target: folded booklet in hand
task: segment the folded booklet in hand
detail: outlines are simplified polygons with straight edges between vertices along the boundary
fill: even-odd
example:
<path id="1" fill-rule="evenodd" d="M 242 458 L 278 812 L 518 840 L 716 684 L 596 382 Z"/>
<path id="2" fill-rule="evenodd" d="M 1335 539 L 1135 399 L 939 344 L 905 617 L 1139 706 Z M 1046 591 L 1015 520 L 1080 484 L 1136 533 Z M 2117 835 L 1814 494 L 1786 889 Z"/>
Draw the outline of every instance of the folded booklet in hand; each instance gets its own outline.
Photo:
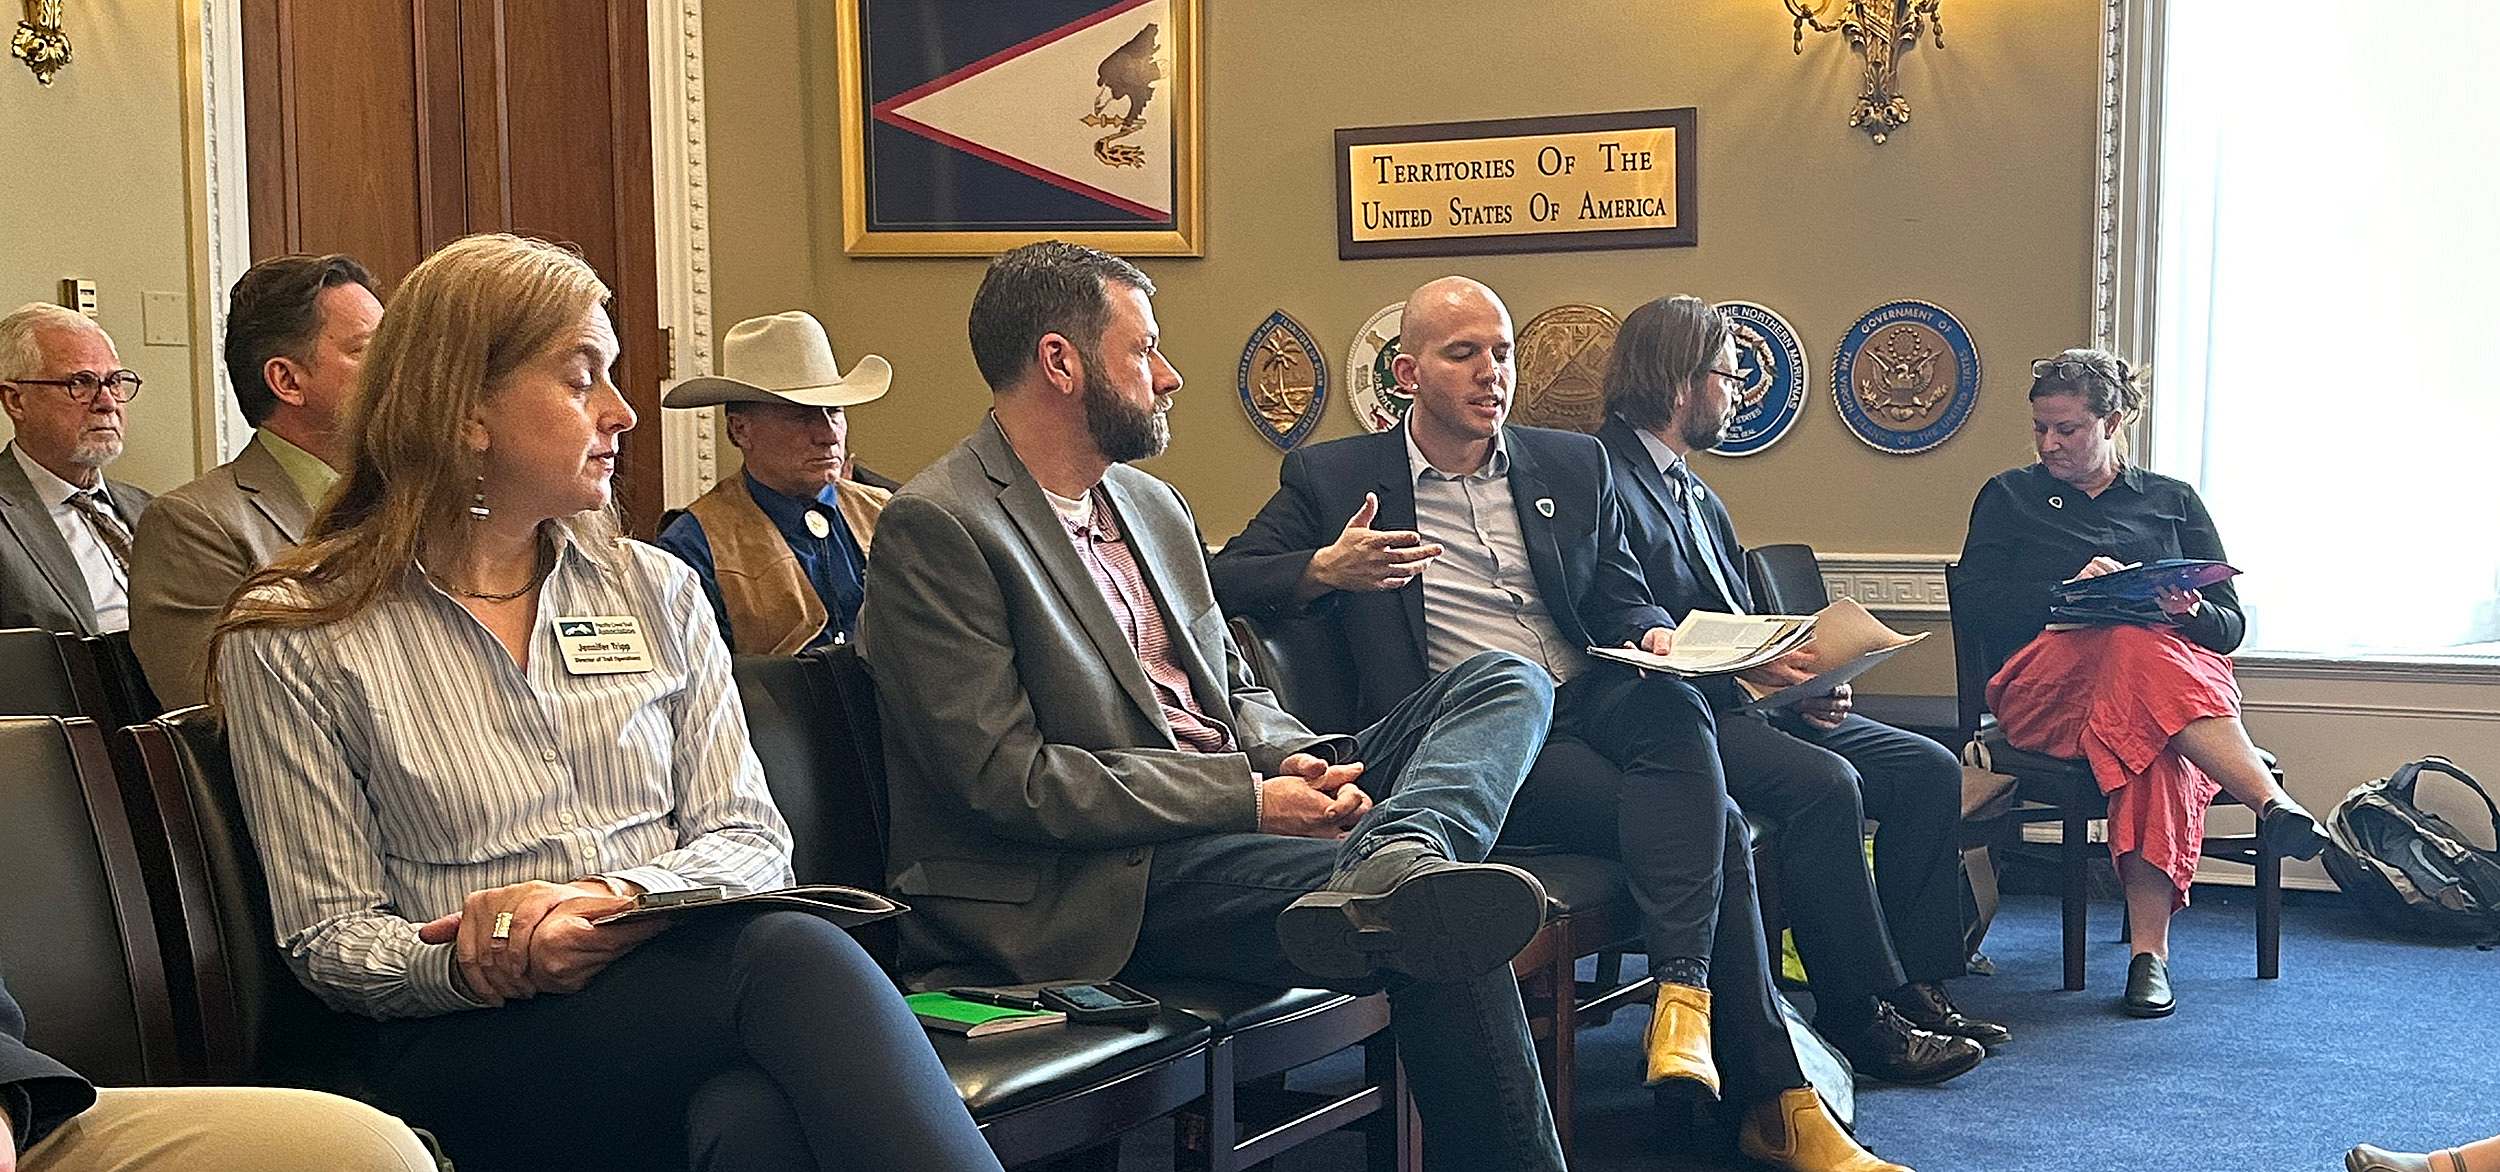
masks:
<path id="1" fill-rule="evenodd" d="M 1768 713 L 1831 694 L 1904 649 L 1925 639 L 1929 633 L 1905 634 L 1889 628 L 1850 597 L 1835 600 L 1815 616 L 1814 637 L 1804 649 L 1805 667 L 1817 674 L 1807 680 L 1775 691 L 1741 679 L 1737 683 L 1753 700 L 1736 711 Z"/>
<path id="2" fill-rule="evenodd" d="M 1738 615 L 1694 610 L 1675 629 L 1670 653 L 1662 657 L 1640 649 L 1619 647 L 1589 647 L 1588 654 L 1638 668 L 1691 678 L 1741 672 L 1777 660 L 1815 637 L 1816 618 L 1810 616 Z"/>
<path id="3" fill-rule="evenodd" d="M 799 910 L 818 915 L 847 930 L 908 912 L 909 907 L 878 893 L 843 885 L 805 885 L 732 896 L 721 887 L 705 887 L 682 891 L 646 893 L 636 899 L 636 907 L 592 921 L 598 925 L 654 919 L 729 913 L 712 909 Z"/>

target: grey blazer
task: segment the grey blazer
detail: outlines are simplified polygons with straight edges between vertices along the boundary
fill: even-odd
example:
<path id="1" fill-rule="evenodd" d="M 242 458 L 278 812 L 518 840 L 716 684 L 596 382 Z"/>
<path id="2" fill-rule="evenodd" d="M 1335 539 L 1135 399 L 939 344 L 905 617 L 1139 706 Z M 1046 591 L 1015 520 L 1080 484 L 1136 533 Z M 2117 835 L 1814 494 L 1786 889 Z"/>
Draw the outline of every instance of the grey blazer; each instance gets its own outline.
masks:
<path id="1" fill-rule="evenodd" d="M 1351 753 L 1351 739 L 1313 734 L 1252 681 L 1214 601 L 1194 521 L 1177 491 L 1154 476 L 1115 464 L 1102 485 L 1175 638 L 1175 649 L 1210 717 L 1228 724 L 1243 752 L 1207 755 L 1178 747 L 1138 660 L 1050 504 L 993 419 L 911 481 L 881 514 L 857 643 L 877 683 L 889 774 L 889 886 L 917 910 L 900 921 L 903 972 L 916 986 L 1108 978 L 1127 964 L 1141 924 L 1149 862 L 1155 844 L 1216 833 L 1256 831 L 1255 772 L 1270 773 L 1295 750 L 1337 759 Z"/>
<path id="2" fill-rule="evenodd" d="M 90 635 L 98 634 L 93 600 L 77 561 L 36 491 L 16 461 L 13 442 L 0 449 L 0 628 L 33 628 Z M 134 526 L 151 501 L 152 495 L 127 483 L 106 479 L 107 497 L 124 524 Z"/>
<path id="3" fill-rule="evenodd" d="M 235 459 L 156 499 L 136 530 L 132 563 L 130 613 L 132 647 L 158 699 L 169 709 L 201 703 L 204 697 L 204 660 L 214 624 L 234 590 L 251 574 L 300 541 L 314 512 L 258 433 Z"/>

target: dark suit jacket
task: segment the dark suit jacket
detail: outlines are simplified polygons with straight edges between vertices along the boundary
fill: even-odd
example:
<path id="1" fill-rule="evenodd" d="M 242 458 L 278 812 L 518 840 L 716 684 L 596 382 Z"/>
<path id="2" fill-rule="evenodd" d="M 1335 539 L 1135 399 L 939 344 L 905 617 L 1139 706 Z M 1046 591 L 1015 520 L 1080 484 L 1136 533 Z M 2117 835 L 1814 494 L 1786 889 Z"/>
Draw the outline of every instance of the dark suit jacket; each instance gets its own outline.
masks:
<path id="1" fill-rule="evenodd" d="M 94 605 L 75 557 L 16 459 L 12 444 L 0 449 L 0 628 L 30 628 L 97 635 Z M 132 485 L 106 479 L 107 496 L 125 525 L 133 527 L 153 497 Z"/>
<path id="2" fill-rule="evenodd" d="M 1684 508 L 1631 424 L 1612 415 L 1597 434 L 1612 462 L 1618 482 L 1626 485 L 1622 493 L 1626 532 L 1655 602 L 1679 619 L 1694 610 L 1724 612 L 1728 610 L 1702 561 Z M 1755 606 L 1741 568 L 1742 550 L 1729 513 L 1718 494 L 1704 486 L 1699 498 L 1703 522 L 1710 530 L 1722 572 L 1739 605 L 1750 612 Z"/>
<path id="3" fill-rule="evenodd" d="M 1209 589 L 1197 527 L 1176 489 L 1144 472 L 1114 464 L 1101 485 L 1174 638 L 1173 647 L 1209 717 L 1230 727 L 1240 752 L 1208 755 L 1178 746 L 1141 665 L 1053 507 L 992 419 L 909 482 L 880 515 L 857 641 L 876 682 L 889 770 L 889 883 L 916 911 L 900 922 L 903 973 L 918 986 L 1107 978 L 1125 966 L 1138 938 L 1154 844 L 1257 827 L 1254 773 L 1271 774 L 1296 750 L 1338 760 L 1352 749 L 1350 739 L 1315 735 L 1255 685 Z"/>
<path id="4" fill-rule="evenodd" d="M 1667 614 L 1651 602 L 1623 530 L 1614 479 L 1599 444 L 1582 434 L 1534 428 L 1505 427 L 1511 493 L 1541 599 L 1564 636 L 1582 646 L 1611 646 L 1633 641 L 1649 628 L 1673 625 Z M 1374 529 L 1408 529 L 1415 525 L 1415 494 L 1403 428 L 1305 447 L 1288 455 L 1281 466 L 1279 490 L 1245 529 L 1212 560 L 1214 588 L 1228 612 L 1277 618 L 1294 610 L 1294 589 L 1314 553 L 1335 539 L 1369 491 L 1380 499 Z M 1365 721 L 1377 720 L 1428 680 L 1423 586 L 1420 579 L 1394 591 L 1326 594 L 1312 606 L 1335 618 L 1358 663 L 1360 710 Z"/>
<path id="5" fill-rule="evenodd" d="M 0 1109 L 7 1111 L 18 1151 L 23 1152 L 95 1101 L 93 1086 L 66 1066 L 24 1045 L 27 1024 L 19 1007 L 0 982 Z"/>

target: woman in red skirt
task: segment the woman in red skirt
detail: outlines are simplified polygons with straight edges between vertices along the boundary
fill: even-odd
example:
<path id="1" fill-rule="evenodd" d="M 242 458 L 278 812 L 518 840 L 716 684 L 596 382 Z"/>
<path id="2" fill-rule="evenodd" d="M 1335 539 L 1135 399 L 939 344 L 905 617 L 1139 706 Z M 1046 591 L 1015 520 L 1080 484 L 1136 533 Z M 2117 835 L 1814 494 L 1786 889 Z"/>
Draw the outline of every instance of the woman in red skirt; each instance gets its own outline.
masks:
<path id="1" fill-rule="evenodd" d="M 1998 474 L 1978 494 L 1956 578 L 1957 628 L 2000 667 L 1988 683 L 1988 704 L 2017 748 L 2087 761 L 2107 799 L 2109 844 L 2129 909 L 2132 953 L 2124 1007 L 2133 1016 L 2164 1017 L 2176 1008 L 2167 975 L 2168 919 L 2189 898 L 2208 804 L 2223 790 L 2260 812 L 2259 834 L 2290 858 L 2314 858 L 2326 842 L 2314 819 L 2280 789 L 2247 736 L 2228 655 L 2242 640 L 2245 624 L 2235 589 L 2226 581 L 2201 591 L 2164 590 L 2157 600 L 2169 623 L 2045 630 L 2055 585 L 2162 558 L 2224 559 L 2223 545 L 2203 504 L 2189 484 L 2130 465 L 2123 457 L 2118 433 L 2142 408 L 2142 394 L 2129 367 L 2104 351 L 2079 349 L 2036 362 L 2030 397 L 2039 463 Z"/>

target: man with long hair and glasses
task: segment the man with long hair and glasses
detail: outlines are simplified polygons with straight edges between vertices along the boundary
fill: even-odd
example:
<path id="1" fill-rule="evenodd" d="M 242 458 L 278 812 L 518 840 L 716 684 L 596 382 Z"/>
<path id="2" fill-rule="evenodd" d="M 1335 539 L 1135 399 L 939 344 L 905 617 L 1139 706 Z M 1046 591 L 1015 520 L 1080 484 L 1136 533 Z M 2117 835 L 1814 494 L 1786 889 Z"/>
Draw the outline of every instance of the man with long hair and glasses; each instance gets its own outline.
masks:
<path id="1" fill-rule="evenodd" d="M 146 491 L 104 477 L 103 469 L 123 453 L 128 404 L 140 391 L 142 377 L 123 367 L 112 340 L 96 322 L 60 306 L 32 302 L 0 318 L 0 402 L 16 432 L 0 462 L 0 627 L 28 627 L 91 635 L 127 629 L 132 528 L 152 497 Z"/>

